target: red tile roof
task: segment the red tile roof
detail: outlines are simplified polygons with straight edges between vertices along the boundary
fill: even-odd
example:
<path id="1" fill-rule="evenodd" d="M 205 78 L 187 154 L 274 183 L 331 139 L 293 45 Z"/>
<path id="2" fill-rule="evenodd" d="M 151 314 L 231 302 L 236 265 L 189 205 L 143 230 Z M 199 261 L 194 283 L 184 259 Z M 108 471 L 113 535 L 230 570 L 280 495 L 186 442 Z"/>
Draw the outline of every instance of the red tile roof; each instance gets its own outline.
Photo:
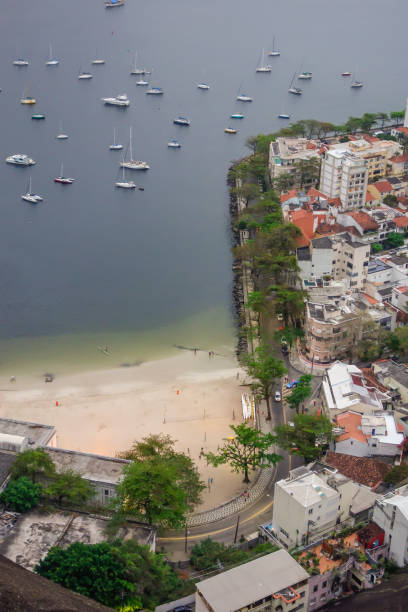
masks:
<path id="1" fill-rule="evenodd" d="M 320 191 L 314 188 L 310 188 L 308 192 L 307 193 L 308 196 L 320 197 L 326 199 L 327 199 L 327 196 Z"/>
<path id="2" fill-rule="evenodd" d="M 377 460 L 365 457 L 360 457 L 327 451 L 325 458 L 325 463 L 338 469 L 338 471 L 358 483 L 371 487 L 382 481 L 392 466 Z"/>
<path id="3" fill-rule="evenodd" d="M 314 234 L 314 217 L 313 213 L 308 211 L 302 210 L 297 210 L 299 211 L 294 211 L 288 215 L 288 219 L 301 230 L 302 234 L 297 240 L 298 247 L 308 246 Z"/>
<path id="4" fill-rule="evenodd" d="M 408 217 L 406 216 L 399 216 L 394 218 L 394 222 L 397 227 L 408 227 Z"/>
<path id="5" fill-rule="evenodd" d="M 365 134 L 362 136 L 364 140 L 371 144 L 378 142 L 380 140 L 378 137 L 372 136 L 368 134 Z"/>
<path id="6" fill-rule="evenodd" d="M 307 141 L 306 145 L 306 149 L 313 150 L 317 149 L 317 145 L 311 142 L 312 141 Z"/>
<path id="7" fill-rule="evenodd" d="M 328 200 L 329 204 L 339 207 L 343 206 L 342 205 L 340 198 L 336 197 L 337 198 L 329 198 Z"/>
<path id="8" fill-rule="evenodd" d="M 298 191 L 295 189 L 294 189 L 287 192 L 284 192 L 280 194 L 280 199 L 281 203 L 283 203 L 290 199 L 295 198 L 298 196 Z"/>
<path id="9" fill-rule="evenodd" d="M 371 202 L 376 200 L 376 199 L 367 189 L 366 196 L 366 202 Z"/>
<path id="10" fill-rule="evenodd" d="M 375 230 L 379 228 L 379 226 L 366 212 L 360 212 L 352 211 L 344 213 L 354 219 L 363 230 Z"/>
<path id="11" fill-rule="evenodd" d="M 392 192 L 393 188 L 391 184 L 388 180 L 384 180 L 382 181 L 378 181 L 374 183 L 374 187 L 381 193 L 385 193 Z"/>
<path id="12" fill-rule="evenodd" d="M 337 441 L 341 441 L 350 439 L 356 440 L 365 444 L 367 443 L 367 438 L 365 434 L 359 428 L 361 425 L 362 416 L 363 415 L 351 412 L 346 412 L 341 414 L 337 415 L 336 420 L 339 427 L 345 428 L 345 433 L 343 433 L 337 437 Z"/>
<path id="13" fill-rule="evenodd" d="M 367 294 L 368 293 L 361 292 L 361 295 L 363 295 L 365 299 L 369 304 L 373 305 L 379 303 L 379 300 L 376 299 Z"/>
<path id="14" fill-rule="evenodd" d="M 405 155 L 395 156 L 390 159 L 391 162 L 396 163 L 401 163 L 408 162 L 408 154 L 403 154 Z"/>
<path id="15" fill-rule="evenodd" d="M 408 135 L 408 128 L 404 127 L 400 127 L 396 128 L 396 130 L 397 131 L 406 135 Z"/>

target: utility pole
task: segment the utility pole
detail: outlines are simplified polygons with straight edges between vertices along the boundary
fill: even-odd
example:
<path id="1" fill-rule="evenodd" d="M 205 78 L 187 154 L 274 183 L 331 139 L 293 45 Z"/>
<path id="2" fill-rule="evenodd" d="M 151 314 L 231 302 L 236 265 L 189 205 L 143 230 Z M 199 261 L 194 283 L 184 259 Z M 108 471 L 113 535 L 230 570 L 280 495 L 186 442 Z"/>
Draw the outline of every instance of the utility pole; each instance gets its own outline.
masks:
<path id="1" fill-rule="evenodd" d="M 187 522 L 185 525 L 185 544 L 184 549 L 185 553 L 187 553 L 187 549 L 188 535 Z"/>
<path id="2" fill-rule="evenodd" d="M 234 539 L 234 543 L 236 543 L 237 539 L 239 525 L 240 519 L 240 515 L 238 515 L 237 520 L 235 532 Z"/>

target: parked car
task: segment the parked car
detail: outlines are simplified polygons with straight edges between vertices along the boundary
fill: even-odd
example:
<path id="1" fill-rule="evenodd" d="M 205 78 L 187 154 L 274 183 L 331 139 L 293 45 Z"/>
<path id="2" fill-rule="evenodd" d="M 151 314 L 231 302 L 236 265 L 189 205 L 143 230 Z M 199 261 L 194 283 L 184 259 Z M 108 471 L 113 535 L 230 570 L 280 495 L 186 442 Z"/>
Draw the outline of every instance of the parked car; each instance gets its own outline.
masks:
<path id="1" fill-rule="evenodd" d="M 283 315 L 280 313 L 279 312 L 276 316 L 278 321 L 281 321 L 279 322 L 283 321 Z"/>
<path id="2" fill-rule="evenodd" d="M 298 385 L 300 381 L 298 380 L 292 380 L 292 381 L 287 383 L 286 386 L 287 389 L 291 389 Z"/>
<path id="3" fill-rule="evenodd" d="M 276 402 L 280 402 L 281 400 L 281 393 L 278 391 L 276 391 L 275 394 L 275 400 Z"/>
<path id="4" fill-rule="evenodd" d="M 192 607 L 188 605 L 181 605 L 176 607 L 174 607 L 172 612 L 190 612 L 192 611 Z"/>

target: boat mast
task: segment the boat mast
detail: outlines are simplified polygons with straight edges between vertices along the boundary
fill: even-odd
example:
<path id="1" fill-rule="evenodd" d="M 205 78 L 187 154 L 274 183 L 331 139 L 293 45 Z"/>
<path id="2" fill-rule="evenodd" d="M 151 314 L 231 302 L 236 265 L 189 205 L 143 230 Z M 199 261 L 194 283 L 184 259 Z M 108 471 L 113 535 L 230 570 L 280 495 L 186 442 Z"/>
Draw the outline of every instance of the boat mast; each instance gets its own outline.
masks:
<path id="1" fill-rule="evenodd" d="M 133 157 L 132 142 L 132 127 L 130 127 L 130 139 L 129 143 L 130 155 L 130 161 L 133 161 Z"/>

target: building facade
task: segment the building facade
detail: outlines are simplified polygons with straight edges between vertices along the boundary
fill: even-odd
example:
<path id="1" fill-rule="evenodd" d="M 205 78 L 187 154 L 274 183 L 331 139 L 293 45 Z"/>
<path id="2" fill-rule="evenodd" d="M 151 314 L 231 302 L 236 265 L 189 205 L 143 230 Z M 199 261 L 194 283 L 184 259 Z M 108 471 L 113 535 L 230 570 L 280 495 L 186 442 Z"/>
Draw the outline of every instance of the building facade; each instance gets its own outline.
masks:
<path id="1" fill-rule="evenodd" d="M 393 560 L 399 567 L 403 567 L 408 564 L 408 487 L 407 485 L 395 491 L 395 493 L 389 493 L 376 502 L 373 513 L 373 521 L 383 529 L 385 533 L 385 541 L 389 546 L 389 558 Z"/>
<path id="2" fill-rule="evenodd" d="M 323 154 L 320 177 L 320 190 L 331 198 L 339 198 L 342 204 L 342 209 L 353 209 L 364 205 L 366 195 L 368 180 L 368 173 L 365 161 L 357 156 L 348 152 L 346 147 L 341 148 L 330 149 Z"/>

